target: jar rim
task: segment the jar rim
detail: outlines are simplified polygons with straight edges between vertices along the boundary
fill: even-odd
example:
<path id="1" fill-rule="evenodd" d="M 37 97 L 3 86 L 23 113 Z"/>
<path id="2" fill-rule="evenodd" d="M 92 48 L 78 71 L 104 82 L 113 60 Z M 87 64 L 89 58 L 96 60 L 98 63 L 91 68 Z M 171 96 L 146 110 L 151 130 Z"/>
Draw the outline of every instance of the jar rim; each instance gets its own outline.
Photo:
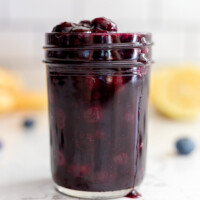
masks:
<path id="1" fill-rule="evenodd" d="M 152 62 L 151 58 L 151 54 L 152 36 L 150 33 L 46 33 L 45 38 L 46 39 L 44 48 L 45 52 L 45 62 L 48 63 L 54 62 L 59 63 L 72 63 L 81 62 L 88 63 L 96 62 L 102 64 L 103 61 L 110 62 L 114 63 L 116 61 L 120 63 L 125 62 L 135 62 L 147 64 Z"/>
<path id="2" fill-rule="evenodd" d="M 149 46 L 153 44 L 152 41 L 152 34 L 150 33 L 141 32 L 129 33 L 112 33 L 114 32 L 108 33 L 66 33 L 53 32 L 49 33 L 46 33 L 45 36 L 46 42 L 44 48 L 55 48 L 60 47 L 64 48 L 79 47 L 84 47 L 93 46 L 96 48 L 104 46 L 104 47 L 108 46 L 113 47 L 119 46 L 120 47 L 125 46 L 138 47 L 145 46 Z"/>
<path id="3" fill-rule="evenodd" d="M 145 63 L 144 62 L 134 61 L 100 61 L 102 62 L 92 61 L 70 62 L 60 62 L 53 60 L 43 60 L 42 62 L 46 64 L 46 65 L 59 66 L 67 66 L 67 65 L 71 66 L 71 65 L 75 66 L 75 65 L 83 67 L 88 67 L 88 65 L 92 65 L 94 67 L 101 67 L 103 66 L 111 68 L 113 67 L 120 66 L 122 68 L 126 68 L 126 67 L 131 65 L 138 66 L 146 66 L 150 65 L 154 63 L 154 61 L 150 60 Z"/>
<path id="4" fill-rule="evenodd" d="M 65 35 L 126 35 L 124 34 L 131 35 L 136 35 L 147 36 L 147 35 L 151 36 L 152 34 L 153 33 L 147 32 L 124 32 L 118 33 L 120 32 L 115 33 L 117 32 L 100 33 L 95 33 L 79 32 L 70 33 L 58 32 L 46 32 L 45 35 L 52 35 L 56 34 Z"/>

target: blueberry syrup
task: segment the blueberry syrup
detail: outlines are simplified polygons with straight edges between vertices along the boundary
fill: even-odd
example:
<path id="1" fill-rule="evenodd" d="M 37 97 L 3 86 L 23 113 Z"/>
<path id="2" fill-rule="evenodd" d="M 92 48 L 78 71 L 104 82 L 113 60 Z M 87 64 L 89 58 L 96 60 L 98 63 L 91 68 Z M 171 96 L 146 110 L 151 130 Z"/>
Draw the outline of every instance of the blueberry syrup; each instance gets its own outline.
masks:
<path id="1" fill-rule="evenodd" d="M 133 75 L 126 76 L 120 75 L 123 80 L 119 85 L 114 77 L 110 79 L 108 75 L 84 76 L 75 76 L 57 67 L 56 69 L 48 70 L 48 80 L 49 96 L 54 96 L 54 102 L 49 99 L 50 105 L 49 109 L 50 113 L 51 147 L 53 177 L 57 184 L 67 188 L 86 191 L 110 191 L 124 189 L 128 186 L 130 188 L 139 185 L 143 178 L 144 174 L 146 151 L 146 116 L 148 86 L 147 88 L 149 78 L 148 74 L 143 74 L 143 76 Z M 137 110 L 140 110 L 140 120 L 139 120 Z M 89 83 L 88 79 L 95 80 Z M 118 73 L 113 70 L 113 74 Z M 143 96 L 142 100 L 139 96 Z M 95 95 L 98 94 L 98 99 Z"/>
<path id="2" fill-rule="evenodd" d="M 64 22 L 54 27 L 51 33 L 46 35 L 45 57 L 47 65 L 47 76 L 49 103 L 50 136 L 51 150 L 51 165 L 53 178 L 56 184 L 65 188 L 82 191 L 95 192 L 100 192 L 115 191 L 133 188 L 141 183 L 144 177 L 146 158 L 147 134 L 147 112 L 149 87 L 149 75 L 150 65 L 146 61 L 140 60 L 141 54 L 147 58 L 151 59 L 151 52 L 150 45 L 144 47 L 142 43 L 144 36 L 146 41 L 152 41 L 149 35 L 133 33 L 117 33 L 117 25 L 110 20 L 102 17 L 91 20 L 83 20 L 77 24 L 75 23 Z M 134 190 L 125 197 L 138 199 L 141 195 Z M 138 46 L 133 48 L 133 44 L 139 44 Z"/>
<path id="3" fill-rule="evenodd" d="M 142 197 L 142 195 L 135 190 L 133 190 L 128 194 L 126 196 L 127 198 L 131 198 L 134 199 Z"/>
<path id="4" fill-rule="evenodd" d="M 0 139 L 0 151 L 3 147 L 3 143 Z"/>

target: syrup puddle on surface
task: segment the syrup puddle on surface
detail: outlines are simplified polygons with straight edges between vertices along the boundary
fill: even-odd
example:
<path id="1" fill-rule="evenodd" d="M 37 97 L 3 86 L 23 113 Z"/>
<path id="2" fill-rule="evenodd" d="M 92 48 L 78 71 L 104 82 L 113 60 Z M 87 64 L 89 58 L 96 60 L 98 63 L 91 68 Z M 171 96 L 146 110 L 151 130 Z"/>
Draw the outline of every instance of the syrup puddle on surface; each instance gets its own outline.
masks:
<path id="1" fill-rule="evenodd" d="M 132 190 L 132 191 L 124 197 L 129 198 L 135 199 L 140 198 L 143 196 L 135 190 Z"/>

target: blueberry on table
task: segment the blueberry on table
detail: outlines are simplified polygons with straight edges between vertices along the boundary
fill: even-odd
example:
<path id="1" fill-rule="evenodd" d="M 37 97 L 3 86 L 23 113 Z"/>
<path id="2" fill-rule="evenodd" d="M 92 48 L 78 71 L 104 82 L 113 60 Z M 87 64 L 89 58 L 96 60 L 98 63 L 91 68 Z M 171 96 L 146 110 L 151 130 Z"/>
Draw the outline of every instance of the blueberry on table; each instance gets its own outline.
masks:
<path id="1" fill-rule="evenodd" d="M 32 119 L 25 119 L 23 123 L 23 126 L 26 128 L 31 128 L 35 125 L 35 121 Z"/>
<path id="2" fill-rule="evenodd" d="M 178 139 L 176 143 L 176 148 L 179 154 L 183 155 L 187 155 L 189 154 L 194 150 L 195 146 L 194 142 L 190 139 L 188 138 L 180 138 L 182 139 Z"/>
<path id="3" fill-rule="evenodd" d="M 1 150 L 3 146 L 3 143 L 0 139 L 0 150 Z"/>

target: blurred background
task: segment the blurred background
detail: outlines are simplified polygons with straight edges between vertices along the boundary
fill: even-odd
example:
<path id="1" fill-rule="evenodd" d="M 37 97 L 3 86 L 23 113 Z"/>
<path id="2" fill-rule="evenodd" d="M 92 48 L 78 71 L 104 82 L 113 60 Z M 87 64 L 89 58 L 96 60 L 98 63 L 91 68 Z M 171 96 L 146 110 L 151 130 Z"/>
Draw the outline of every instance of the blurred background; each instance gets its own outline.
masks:
<path id="1" fill-rule="evenodd" d="M 98 16 L 105 16 L 111 19 L 118 24 L 119 32 L 149 32 L 153 33 L 153 40 L 155 44 L 153 47 L 153 59 L 155 63 L 152 71 L 160 67 L 172 67 L 183 66 L 189 67 L 198 65 L 200 61 L 200 17 L 199 8 L 200 4 L 198 0 L 185 1 L 184 3 L 179 0 L 174 1 L 162 0 L 141 0 L 137 1 L 129 0 L 123 0 L 123 2 L 119 0 L 103 0 L 99 1 L 95 0 L 58 0 L 56 3 L 52 0 L 28 0 L 30 1 L 20 0 L 16 1 L 12 0 L 1 0 L 0 13 L 0 66 L 6 69 L 10 69 L 19 76 L 22 83 L 23 88 L 31 88 L 39 90 L 46 90 L 45 66 L 42 62 L 44 53 L 42 48 L 44 44 L 44 32 L 50 32 L 55 25 L 61 22 L 66 21 L 78 22 L 83 19 L 92 19 Z M 39 99 L 40 96 L 44 101 L 42 94 L 36 91 L 36 95 L 28 96 L 28 99 Z M 27 101 L 26 94 L 20 101 L 20 105 Z M 151 88 L 152 92 L 156 88 Z M 42 104 L 37 107 L 42 107 Z"/>
<path id="2" fill-rule="evenodd" d="M 9 183 L 23 181 L 50 177 L 49 161 L 47 157 L 48 153 L 48 133 L 46 91 L 46 81 L 45 66 L 42 62 L 43 58 L 44 32 L 50 32 L 55 25 L 64 21 L 78 22 L 83 19 L 92 19 L 96 17 L 104 16 L 111 19 L 118 24 L 119 32 L 151 32 L 153 36 L 153 59 L 155 63 L 152 68 L 149 127 L 149 166 L 143 189 L 143 194 L 150 197 L 146 200 L 165 200 L 170 192 L 174 192 L 174 199 L 198 199 L 197 193 L 193 191 L 197 186 L 194 181 L 199 177 L 198 170 L 200 166 L 198 157 L 200 151 L 198 147 L 200 140 L 199 134 L 200 126 L 199 120 L 200 106 L 200 14 L 200 1 L 196 0 L 185 1 L 180 0 L 77 0 L 0 0 L 0 130 L 0 187 L 9 185 L 0 196 L 4 194 L 5 200 L 9 200 L 6 194 L 10 187 Z M 195 140 L 197 151 L 189 158 L 176 157 L 174 153 L 176 149 L 174 144 L 177 138 L 186 136 Z M 33 167 L 26 165 L 18 158 L 19 154 L 28 163 Z M 43 188 L 46 193 L 51 196 L 47 188 Z M 27 197 L 33 197 L 31 189 Z M 23 198 L 20 196 L 11 198 L 17 200 Z M 27 127 L 35 127 L 28 132 Z M 188 184 L 182 184 L 187 178 Z M 30 182 L 30 188 L 34 188 L 34 185 Z M 158 191 L 157 190 L 157 185 L 161 185 Z M 20 168 L 23 173 L 17 172 Z M 170 185 L 173 179 L 174 186 Z M 40 184 L 50 183 L 45 181 Z M 33 193 L 40 195 L 38 191 Z M 152 190 L 156 192 L 152 196 Z M 27 132 L 29 136 L 24 136 Z M 169 195 L 171 200 L 173 195 Z M 14 170 L 13 166 L 17 166 Z"/>
<path id="3" fill-rule="evenodd" d="M 121 32 L 133 31 L 146 32 L 152 32 L 155 44 L 153 53 L 153 57 L 157 65 L 163 63 L 193 61 L 200 62 L 200 19 L 199 8 L 200 4 L 198 0 L 184 1 L 178 0 L 174 1 L 164 0 L 141 0 L 137 1 L 131 0 L 103 0 L 99 1 L 95 0 L 60 0 L 56 1 L 50 0 L 17 0 L 1 0 L 0 13 L 0 65 L 7 68 L 11 68 L 17 71 L 22 70 L 24 74 L 24 78 L 28 78 L 28 74 L 39 74 L 42 80 L 44 76 L 41 72 L 44 66 L 41 62 L 43 58 L 44 33 L 51 31 L 54 25 L 66 20 L 77 22 L 83 19 L 92 19 L 98 16 L 105 16 L 116 22 Z M 34 83 L 39 85 L 41 83 Z"/>

